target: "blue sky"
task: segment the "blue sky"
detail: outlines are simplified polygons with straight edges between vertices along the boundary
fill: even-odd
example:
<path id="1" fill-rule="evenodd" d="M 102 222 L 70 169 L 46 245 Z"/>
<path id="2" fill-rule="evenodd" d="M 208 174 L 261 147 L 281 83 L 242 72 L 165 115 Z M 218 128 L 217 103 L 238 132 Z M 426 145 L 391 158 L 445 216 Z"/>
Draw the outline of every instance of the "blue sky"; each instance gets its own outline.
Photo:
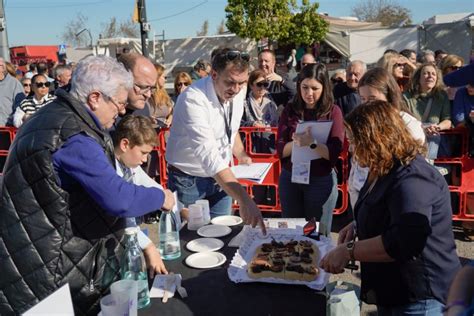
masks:
<path id="1" fill-rule="evenodd" d="M 94 42 L 97 40 L 102 24 L 110 20 L 114 16 L 120 21 L 131 17 L 135 0 L 3 0 L 7 19 L 8 35 L 10 46 L 30 45 L 54 45 L 61 44 L 61 39 L 62 30 L 69 21 L 74 19 L 79 12 L 88 17 L 87 27 L 90 29 Z M 217 27 L 225 16 L 226 0 L 146 0 L 148 18 L 154 31 L 158 34 L 165 30 L 165 38 L 178 38 L 194 36 L 205 20 L 209 19 L 209 35 L 215 34 Z M 423 0 L 398 0 L 399 4 L 410 9 L 415 23 L 420 23 L 424 20 L 436 14 L 467 12 L 474 12 L 474 0 L 437 0 L 433 1 Z M 320 0 L 319 12 L 326 12 L 333 16 L 349 16 L 353 6 L 359 2 L 354 0 Z"/>

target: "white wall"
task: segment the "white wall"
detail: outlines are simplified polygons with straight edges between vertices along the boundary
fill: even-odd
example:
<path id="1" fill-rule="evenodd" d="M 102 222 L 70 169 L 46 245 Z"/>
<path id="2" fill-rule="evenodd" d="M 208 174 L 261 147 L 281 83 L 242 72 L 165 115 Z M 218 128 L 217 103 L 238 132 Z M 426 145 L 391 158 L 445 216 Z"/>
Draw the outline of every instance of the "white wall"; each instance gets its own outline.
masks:
<path id="1" fill-rule="evenodd" d="M 401 28 L 393 28 L 352 31 L 349 34 L 349 44 L 351 56 L 348 58 L 351 60 L 362 60 L 368 64 L 375 63 L 383 55 L 384 51 L 390 48 L 399 51 L 407 48 L 410 49 L 417 50 L 418 37 L 416 27 L 405 27 Z"/>

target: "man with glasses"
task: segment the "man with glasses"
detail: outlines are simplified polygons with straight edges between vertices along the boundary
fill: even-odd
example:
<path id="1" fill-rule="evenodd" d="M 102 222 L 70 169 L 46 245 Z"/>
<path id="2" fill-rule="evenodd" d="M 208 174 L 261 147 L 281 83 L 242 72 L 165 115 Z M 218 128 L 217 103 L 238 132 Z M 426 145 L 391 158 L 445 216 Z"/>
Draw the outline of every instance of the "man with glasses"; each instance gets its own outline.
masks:
<path id="1" fill-rule="evenodd" d="M 0 57 L 0 126 L 12 125 L 12 116 L 17 106 L 25 97 L 23 88 L 21 84 L 17 79 L 13 77 L 7 72 L 5 63 L 4 59 Z"/>
<path id="2" fill-rule="evenodd" d="M 152 62 L 147 58 L 137 53 L 127 53 L 125 54 L 121 54 L 118 60 L 125 66 L 125 68 L 131 72 L 133 76 L 133 88 L 129 90 L 128 96 L 126 113 L 129 114 L 134 113 L 134 111 L 141 110 L 139 114 L 149 116 L 149 113 L 143 113 L 150 109 L 146 105 L 149 99 L 156 90 L 157 72 Z M 119 114 L 125 114 L 125 110 L 124 112 Z"/>
<path id="3" fill-rule="evenodd" d="M 137 217 L 161 208 L 171 209 L 175 202 L 170 191 L 133 185 L 116 174 L 114 148 L 106 129 L 112 126 L 119 112 L 124 110 L 129 90 L 133 88 L 132 76 L 124 67 L 112 58 L 104 56 L 90 56 L 80 61 L 73 75 L 70 93 L 59 88 L 56 99 L 30 118 L 19 131 L 12 145 L 9 158 L 5 166 L 0 207 L 0 254 L 0 271 L 6 272 L 0 279 L 0 315 L 21 314 L 65 284 L 69 285 L 76 315 L 96 315 L 99 310 L 99 300 L 119 275 L 119 259 L 123 250 L 119 241 L 126 226 L 126 217 Z"/>
<path id="4" fill-rule="evenodd" d="M 278 107 L 285 106 L 288 102 L 292 100 L 296 93 L 296 89 L 293 81 L 286 77 L 278 74 L 275 72 L 276 60 L 275 52 L 269 49 L 264 49 L 259 53 L 258 58 L 258 67 L 266 73 L 266 80 L 270 82 L 270 87 L 269 85 L 268 91 L 270 95 L 277 105 Z"/>
<path id="5" fill-rule="evenodd" d="M 174 116 L 167 145 L 166 157 L 168 164 L 169 175 L 168 185 L 170 189 L 178 192 L 178 199 L 186 206 L 200 199 L 208 199 L 211 209 L 211 217 L 231 214 L 231 203 L 234 198 L 239 203 L 240 214 L 244 222 L 253 226 L 260 225 L 265 232 L 261 213 L 255 203 L 239 183 L 229 167 L 233 155 L 237 158 L 240 163 L 251 163 L 251 160 L 246 153 L 238 132 L 243 112 L 243 106 L 245 95 L 245 88 L 248 78 L 249 54 L 235 49 L 225 48 L 215 52 L 212 62 L 211 75 L 196 82 L 185 90 L 178 99 L 174 109 Z"/>
<path id="6" fill-rule="evenodd" d="M 348 114 L 356 107 L 362 102 L 358 93 L 358 87 L 359 81 L 365 73 L 367 69 L 366 64 L 362 61 L 358 60 L 354 60 L 347 65 L 346 72 L 346 82 L 342 82 L 334 86 L 333 91 L 335 103 L 340 107 L 345 117 Z"/>

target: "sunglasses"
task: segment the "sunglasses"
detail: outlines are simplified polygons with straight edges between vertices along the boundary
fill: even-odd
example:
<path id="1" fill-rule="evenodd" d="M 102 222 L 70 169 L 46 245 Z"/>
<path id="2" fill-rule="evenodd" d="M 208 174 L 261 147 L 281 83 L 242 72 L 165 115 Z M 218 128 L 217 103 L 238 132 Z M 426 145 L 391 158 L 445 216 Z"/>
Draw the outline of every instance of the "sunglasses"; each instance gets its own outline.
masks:
<path id="1" fill-rule="evenodd" d="M 177 87 L 188 86 L 190 85 L 190 83 L 184 82 L 179 82 L 178 84 L 177 82 Z"/>
<path id="2" fill-rule="evenodd" d="M 393 66 L 396 67 L 403 67 L 406 65 L 401 63 L 397 63 Z"/>
<path id="3" fill-rule="evenodd" d="M 24 85 L 23 83 L 23 87 L 29 87 L 32 85 L 30 84 L 25 83 Z"/>
<path id="4" fill-rule="evenodd" d="M 268 88 L 270 85 L 271 84 L 267 81 L 262 81 L 255 83 L 256 86 L 260 88 Z"/>
<path id="5" fill-rule="evenodd" d="M 218 56 L 225 57 L 228 61 L 232 61 L 238 58 L 239 58 L 246 62 L 249 62 L 250 58 L 250 57 L 249 53 L 245 52 L 241 52 L 237 50 L 231 50 L 224 53 L 219 54 Z"/>
<path id="6" fill-rule="evenodd" d="M 35 83 L 36 87 L 41 88 L 46 87 L 50 87 L 51 83 L 49 82 L 37 82 Z"/>
<path id="7" fill-rule="evenodd" d="M 455 71 L 461 68 L 460 66 L 452 66 L 448 68 L 453 69 L 451 70 Z"/>

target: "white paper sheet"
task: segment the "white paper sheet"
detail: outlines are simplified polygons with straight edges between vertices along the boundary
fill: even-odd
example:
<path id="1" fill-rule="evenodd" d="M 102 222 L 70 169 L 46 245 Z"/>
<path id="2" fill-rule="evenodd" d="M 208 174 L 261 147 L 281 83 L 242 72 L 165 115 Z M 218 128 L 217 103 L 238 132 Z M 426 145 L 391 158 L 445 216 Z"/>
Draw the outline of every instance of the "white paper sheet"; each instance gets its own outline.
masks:
<path id="1" fill-rule="evenodd" d="M 302 122 L 297 125 L 295 133 L 302 133 L 307 129 L 305 128 L 311 127 L 311 133 L 314 139 L 316 139 L 318 144 L 326 144 L 333 122 L 331 121 L 309 121 L 307 122 Z M 292 163 L 299 162 L 306 162 L 317 159 L 321 157 L 312 149 L 307 146 L 303 147 L 297 146 L 294 142 L 293 144 L 291 158 Z"/>
<path id="2" fill-rule="evenodd" d="M 23 314 L 25 316 L 52 316 L 50 315 L 59 316 L 74 316 L 74 312 L 72 300 L 70 292 L 69 284 L 67 283 L 61 287 L 53 293 Z"/>
<path id="3" fill-rule="evenodd" d="M 231 169 L 237 179 L 244 179 L 259 183 L 260 184 L 263 182 L 271 167 L 272 163 L 253 163 L 249 165 L 244 164 L 240 165 L 232 166 Z"/>

